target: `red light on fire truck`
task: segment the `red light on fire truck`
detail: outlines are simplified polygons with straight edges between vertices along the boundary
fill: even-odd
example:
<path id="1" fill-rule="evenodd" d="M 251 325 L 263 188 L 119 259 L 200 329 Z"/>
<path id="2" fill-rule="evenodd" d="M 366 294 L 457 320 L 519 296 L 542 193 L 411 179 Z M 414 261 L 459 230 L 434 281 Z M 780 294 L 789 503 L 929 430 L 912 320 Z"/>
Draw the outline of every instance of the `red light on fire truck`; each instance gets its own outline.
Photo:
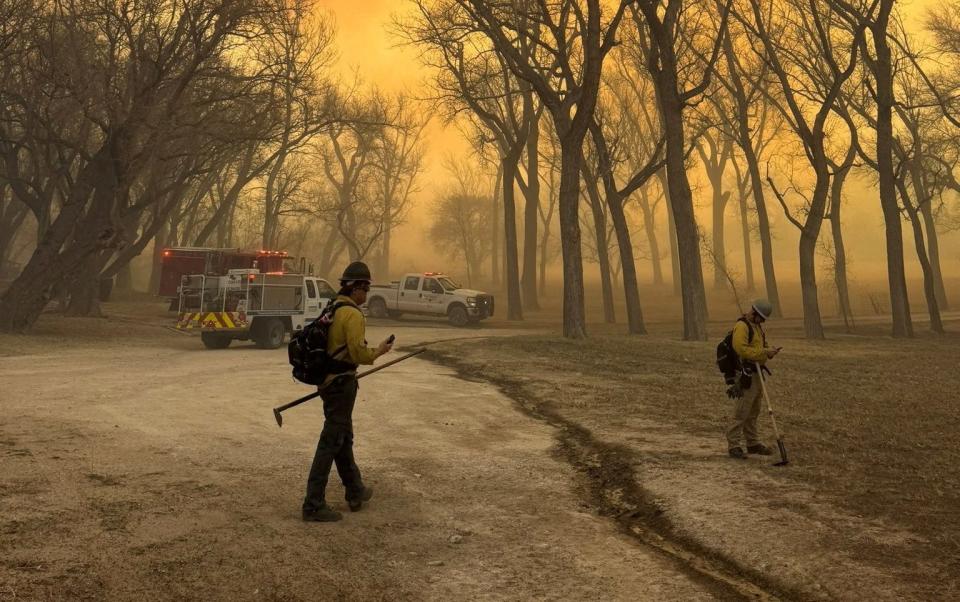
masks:
<path id="1" fill-rule="evenodd" d="M 171 256 L 172 252 L 169 250 L 165 250 L 161 253 L 163 257 L 167 257 Z"/>

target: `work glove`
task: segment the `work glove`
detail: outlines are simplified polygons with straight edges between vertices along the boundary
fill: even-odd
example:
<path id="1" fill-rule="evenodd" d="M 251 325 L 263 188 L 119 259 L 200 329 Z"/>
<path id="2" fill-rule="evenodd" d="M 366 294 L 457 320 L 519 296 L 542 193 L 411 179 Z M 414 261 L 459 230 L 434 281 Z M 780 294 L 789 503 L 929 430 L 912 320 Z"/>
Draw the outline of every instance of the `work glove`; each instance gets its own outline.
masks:
<path id="1" fill-rule="evenodd" d="M 728 388 L 726 392 L 729 398 L 733 399 L 737 399 L 742 398 L 744 394 L 743 391 L 738 383 L 735 383 Z"/>

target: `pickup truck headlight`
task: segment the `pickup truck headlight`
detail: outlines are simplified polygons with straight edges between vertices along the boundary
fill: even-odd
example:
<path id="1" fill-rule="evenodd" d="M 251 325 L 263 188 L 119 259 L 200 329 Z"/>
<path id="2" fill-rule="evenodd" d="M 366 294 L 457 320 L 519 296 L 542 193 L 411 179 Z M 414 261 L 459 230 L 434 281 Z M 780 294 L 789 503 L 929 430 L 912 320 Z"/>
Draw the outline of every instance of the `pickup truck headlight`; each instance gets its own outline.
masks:
<path id="1" fill-rule="evenodd" d="M 475 307 L 477 303 L 477 299 L 474 297 L 470 297 L 466 298 L 466 303 L 468 307 Z"/>

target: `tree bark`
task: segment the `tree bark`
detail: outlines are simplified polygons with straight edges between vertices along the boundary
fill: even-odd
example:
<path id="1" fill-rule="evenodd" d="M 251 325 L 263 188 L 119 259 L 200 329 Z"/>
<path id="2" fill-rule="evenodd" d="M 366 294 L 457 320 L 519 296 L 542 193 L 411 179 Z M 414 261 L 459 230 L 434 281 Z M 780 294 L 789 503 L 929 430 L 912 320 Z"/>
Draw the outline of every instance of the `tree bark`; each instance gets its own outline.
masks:
<path id="1" fill-rule="evenodd" d="M 89 244 L 75 247 L 75 253 L 64 261 L 61 255 L 61 249 L 69 237 L 78 227 L 98 183 L 109 182 L 115 177 L 108 139 L 81 170 L 74 183 L 56 218 L 46 229 L 25 268 L 0 299 L 0 332 L 22 333 L 33 325 L 52 297 L 54 284 L 62 281 L 67 274 L 73 272 L 96 247 Z M 88 236 L 97 236 L 96 232 L 88 232 Z"/>
<path id="2" fill-rule="evenodd" d="M 644 227 L 647 237 L 650 251 L 653 274 L 653 284 L 658 286 L 663 284 L 663 279 L 662 264 L 660 254 L 659 240 L 657 234 L 656 227 L 655 212 L 649 201 L 649 196 L 646 187 L 642 187 L 640 191 L 639 203 L 644 223 Z"/>
<path id="3" fill-rule="evenodd" d="M 901 180 L 897 182 L 899 188 L 904 207 L 906 208 L 912 229 L 915 246 L 919 262 L 921 266 L 923 276 L 924 290 L 930 322 L 931 330 L 936 333 L 943 334 L 944 330 L 937 298 L 933 271 L 926 251 L 923 230 L 920 222 L 921 218 L 918 210 L 910 198 L 906 187 Z"/>
<path id="4" fill-rule="evenodd" d="M 849 168 L 837 170 L 832 184 L 830 218 L 831 231 L 834 247 L 834 277 L 837 290 L 839 310 L 848 332 L 852 331 L 853 323 L 853 314 L 849 291 L 847 272 L 847 263 L 845 245 L 843 237 L 841 217 L 842 195 L 842 190 Z"/>
<path id="5" fill-rule="evenodd" d="M 678 297 L 681 293 L 681 284 L 679 259 L 679 255 L 673 208 L 670 198 L 670 189 L 666 174 L 666 168 L 657 174 L 661 184 L 665 199 L 667 218 L 667 224 L 670 246 L 670 252 L 673 294 Z"/>
<path id="6" fill-rule="evenodd" d="M 675 74 L 664 68 L 655 79 L 660 89 L 658 96 L 661 106 L 661 111 L 666 144 L 666 162 L 670 204 L 673 209 L 674 224 L 677 240 L 683 313 L 683 340 L 708 340 L 706 327 L 707 311 L 697 226 L 693 207 L 692 194 L 687 176 L 684 129 L 682 118 L 682 103 L 678 93 Z"/>
<path id="7" fill-rule="evenodd" d="M 905 274 L 901 218 L 897 200 L 896 185 L 893 160 L 893 123 L 892 113 L 895 100 L 892 61 L 887 35 L 890 14 L 894 0 L 882 0 L 879 16 L 872 29 L 872 37 L 876 53 L 874 74 L 876 87 L 875 93 L 877 108 L 876 143 L 877 165 L 879 180 L 879 195 L 885 226 L 887 268 L 892 317 L 892 333 L 894 337 L 913 337 L 913 332 Z"/>
<path id="8" fill-rule="evenodd" d="M 939 238 L 933 213 L 931 202 L 927 201 L 920 206 L 920 213 L 922 217 L 926 234 L 927 246 L 930 265 L 934 282 L 935 291 L 939 308 L 942 311 L 949 311 L 949 305 L 945 289 L 941 267 L 939 247 Z"/>
<path id="9" fill-rule="evenodd" d="M 515 186 L 519 157 L 505 155 L 501 161 L 503 173 L 503 195 L 504 213 L 503 211 L 506 269 L 507 305 L 507 319 L 512 321 L 523 320 L 523 315 L 519 274 L 518 239 L 515 200 Z"/>
<path id="10" fill-rule="evenodd" d="M 503 188 L 504 173 L 502 163 L 499 163 L 494 190 L 492 209 L 492 215 L 491 272 L 492 284 L 494 288 L 499 288 L 502 282 L 501 273 L 501 219 L 500 198 Z"/>
<path id="11" fill-rule="evenodd" d="M 537 256 L 538 228 L 540 203 L 539 148 L 539 123 L 535 122 L 530 127 L 526 143 L 527 166 L 527 184 L 525 192 L 523 270 L 521 281 L 523 304 L 526 309 L 534 311 L 539 310 L 537 283 Z M 525 101 L 525 112 L 533 113 L 532 100 Z"/>
<path id="12" fill-rule="evenodd" d="M 168 245 L 169 229 L 169 219 L 164 219 L 154 239 L 154 245 L 151 260 L 151 268 L 148 292 L 151 294 L 157 294 L 159 290 L 162 267 L 162 255 L 163 249 Z"/>
<path id="13" fill-rule="evenodd" d="M 596 245 L 601 281 L 602 298 L 605 323 L 612 324 L 616 322 L 610 260 L 609 255 L 609 245 L 606 220 L 602 207 L 598 188 L 596 180 L 585 173 L 585 183 L 594 223 Z"/>
<path id="14" fill-rule="evenodd" d="M 585 339 L 587 334 L 585 317 L 581 235 L 579 219 L 580 173 L 580 157 L 582 152 L 583 136 L 561 139 L 561 157 L 559 207 L 561 242 L 563 261 L 563 333 L 566 338 Z"/>

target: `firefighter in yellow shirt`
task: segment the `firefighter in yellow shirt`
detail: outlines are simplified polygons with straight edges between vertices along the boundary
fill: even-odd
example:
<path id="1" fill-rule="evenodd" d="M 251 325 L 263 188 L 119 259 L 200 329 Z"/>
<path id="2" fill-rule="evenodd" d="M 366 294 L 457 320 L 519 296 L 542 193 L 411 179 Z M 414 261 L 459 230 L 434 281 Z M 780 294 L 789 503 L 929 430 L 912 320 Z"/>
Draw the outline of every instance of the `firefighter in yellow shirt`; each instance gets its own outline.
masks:
<path id="1" fill-rule="evenodd" d="M 726 433 L 729 455 L 734 458 L 745 459 L 747 454 L 771 455 L 773 451 L 760 441 L 757 425 L 758 418 L 761 410 L 762 392 L 760 376 L 755 373 L 757 364 L 763 366 L 769 360 L 776 356 L 780 349 L 772 349 L 767 346 L 766 336 L 761 326 L 772 313 L 773 308 L 769 301 L 761 299 L 753 302 L 750 311 L 737 321 L 732 332 L 732 345 L 742 364 L 743 370 L 738 383 L 733 386 L 728 394 L 736 400 L 733 421 Z M 741 438 L 746 439 L 746 453 L 741 445 Z"/>
<path id="2" fill-rule="evenodd" d="M 365 303 L 371 280 L 370 269 L 363 262 L 354 262 L 347 267 L 341 278 L 339 295 L 335 301 L 334 317 L 329 331 L 327 351 L 335 361 L 336 369 L 328 376 L 320 387 L 320 394 L 323 401 L 325 420 L 309 475 L 302 510 L 303 519 L 307 521 L 332 522 L 342 519 L 341 514 L 329 507 L 325 499 L 325 491 L 330 471 L 334 462 L 345 489 L 345 497 L 351 511 L 357 511 L 372 497 L 373 489 L 364 485 L 353 455 L 352 413 L 358 389 L 356 370 L 359 365 L 369 365 L 392 349 L 392 341 L 384 340 L 376 349 L 368 347 L 365 338 L 365 319 L 359 307 Z"/>

